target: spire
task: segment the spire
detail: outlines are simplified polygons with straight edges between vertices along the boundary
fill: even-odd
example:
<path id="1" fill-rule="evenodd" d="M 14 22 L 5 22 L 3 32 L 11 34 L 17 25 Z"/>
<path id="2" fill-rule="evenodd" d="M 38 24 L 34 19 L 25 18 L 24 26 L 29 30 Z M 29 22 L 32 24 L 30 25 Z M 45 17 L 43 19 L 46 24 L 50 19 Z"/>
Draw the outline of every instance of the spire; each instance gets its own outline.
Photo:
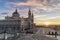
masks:
<path id="1" fill-rule="evenodd" d="M 28 12 L 28 17 L 31 17 L 31 13 L 30 8 Z"/>
<path id="2" fill-rule="evenodd" d="M 29 10 L 29 14 L 31 14 L 30 8 Z"/>
<path id="3" fill-rule="evenodd" d="M 17 12 L 17 9 L 15 9 L 15 12 Z"/>
<path id="4" fill-rule="evenodd" d="M 32 12 L 30 10 L 29 8 L 29 12 Z"/>

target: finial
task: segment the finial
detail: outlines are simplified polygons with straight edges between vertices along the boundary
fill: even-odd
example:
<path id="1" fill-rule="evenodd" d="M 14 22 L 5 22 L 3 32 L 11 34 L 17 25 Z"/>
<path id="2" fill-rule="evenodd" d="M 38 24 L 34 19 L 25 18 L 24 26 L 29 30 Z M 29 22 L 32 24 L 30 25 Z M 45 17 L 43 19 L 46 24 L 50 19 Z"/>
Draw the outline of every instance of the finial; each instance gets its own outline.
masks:
<path id="1" fill-rule="evenodd" d="M 29 13 L 31 13 L 31 9 L 29 7 Z"/>
<path id="2" fill-rule="evenodd" d="M 15 12 L 17 12 L 17 9 L 15 9 Z"/>

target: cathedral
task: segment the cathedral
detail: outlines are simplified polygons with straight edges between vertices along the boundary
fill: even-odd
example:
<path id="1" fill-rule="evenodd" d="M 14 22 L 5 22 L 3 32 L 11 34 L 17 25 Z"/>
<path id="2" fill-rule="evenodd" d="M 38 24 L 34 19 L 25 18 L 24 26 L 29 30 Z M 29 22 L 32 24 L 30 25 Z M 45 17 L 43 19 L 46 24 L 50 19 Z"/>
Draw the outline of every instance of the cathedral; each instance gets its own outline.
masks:
<path id="1" fill-rule="evenodd" d="M 6 16 L 4 20 L 0 20 L 0 34 L 3 36 L 0 36 L 0 37 L 5 39 L 4 35 L 2 34 L 7 34 L 7 37 L 12 37 L 13 34 L 14 36 L 14 40 L 17 35 L 18 37 L 18 33 L 20 36 L 20 33 L 33 33 L 34 23 L 34 16 L 29 9 L 28 13 L 28 17 L 26 18 L 20 17 L 20 15 L 17 10 L 17 8 L 13 13 L 11 17 L 7 16 Z M 9 35 L 11 36 L 8 36 Z"/>
<path id="2" fill-rule="evenodd" d="M 14 40 L 17 35 L 18 35 L 19 37 L 20 33 L 33 33 L 34 21 L 34 16 L 29 9 L 28 13 L 28 17 L 26 18 L 20 17 L 20 15 L 17 10 L 17 8 L 13 13 L 11 17 L 7 16 L 6 16 L 4 20 L 0 20 L 0 34 L 3 34 L 8 33 L 6 34 L 11 35 L 7 37 L 13 36 L 12 35 L 13 33 L 14 36 Z M 3 39 L 3 35 L 1 36 Z M 19 36 L 18 34 L 19 32 Z M 5 37 L 4 36 L 4 38 L 5 38 Z"/>

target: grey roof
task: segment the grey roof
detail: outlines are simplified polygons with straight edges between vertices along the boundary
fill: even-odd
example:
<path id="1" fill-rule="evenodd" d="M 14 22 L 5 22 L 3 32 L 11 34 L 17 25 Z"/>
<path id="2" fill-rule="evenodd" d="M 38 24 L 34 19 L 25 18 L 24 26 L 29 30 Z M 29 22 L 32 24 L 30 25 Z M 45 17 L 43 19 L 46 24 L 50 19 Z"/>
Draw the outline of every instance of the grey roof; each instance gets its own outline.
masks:
<path id="1" fill-rule="evenodd" d="M 15 25 L 19 25 L 20 20 L 0 20 L 0 25 L 13 25 L 11 24 Z"/>

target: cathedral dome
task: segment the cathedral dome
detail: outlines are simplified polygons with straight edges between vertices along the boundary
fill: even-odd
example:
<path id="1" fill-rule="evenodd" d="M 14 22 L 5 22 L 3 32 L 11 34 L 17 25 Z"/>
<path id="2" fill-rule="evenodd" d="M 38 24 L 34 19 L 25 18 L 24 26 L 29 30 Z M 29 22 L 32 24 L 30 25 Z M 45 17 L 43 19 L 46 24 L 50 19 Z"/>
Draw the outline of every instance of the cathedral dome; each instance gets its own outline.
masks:
<path id="1" fill-rule="evenodd" d="M 17 13 L 17 8 L 14 13 L 13 11 L 13 15 L 11 16 L 15 17 L 19 17 L 20 16 L 18 12 Z"/>

